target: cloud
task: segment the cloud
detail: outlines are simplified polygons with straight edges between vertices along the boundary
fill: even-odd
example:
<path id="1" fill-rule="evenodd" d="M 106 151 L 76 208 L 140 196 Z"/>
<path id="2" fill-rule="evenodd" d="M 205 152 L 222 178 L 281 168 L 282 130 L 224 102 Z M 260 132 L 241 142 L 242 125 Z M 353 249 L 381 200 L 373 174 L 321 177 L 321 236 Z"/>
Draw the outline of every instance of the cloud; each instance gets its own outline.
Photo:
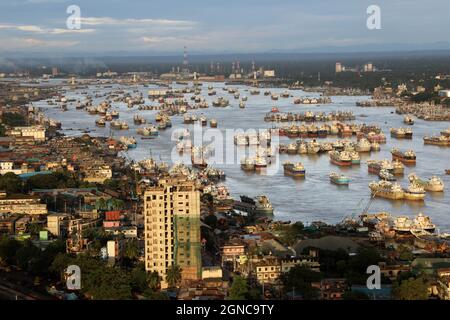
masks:
<path id="1" fill-rule="evenodd" d="M 76 33 L 90 33 L 95 32 L 95 29 L 78 29 L 80 30 L 74 29 L 52 28 L 47 28 L 45 29 L 35 25 L 20 25 L 4 24 L 0 24 L 0 29 L 15 30 L 26 32 L 29 32 L 45 34 L 50 34 L 57 35 L 55 34 Z"/>
<path id="2" fill-rule="evenodd" d="M 7 46 L 2 46 L 2 50 L 20 49 L 35 48 L 61 48 L 72 47 L 80 43 L 77 41 L 67 41 L 49 40 L 45 40 L 33 38 L 19 38 L 15 37 L 13 38 L 4 38 L 0 39 L 2 42 L 7 44 Z"/>
<path id="3" fill-rule="evenodd" d="M 109 25 L 132 26 L 151 26 L 156 27 L 179 28 L 191 28 L 197 25 L 198 23 L 194 21 L 184 20 L 157 19 L 118 19 L 110 17 L 81 17 L 81 23 L 87 25 Z"/>

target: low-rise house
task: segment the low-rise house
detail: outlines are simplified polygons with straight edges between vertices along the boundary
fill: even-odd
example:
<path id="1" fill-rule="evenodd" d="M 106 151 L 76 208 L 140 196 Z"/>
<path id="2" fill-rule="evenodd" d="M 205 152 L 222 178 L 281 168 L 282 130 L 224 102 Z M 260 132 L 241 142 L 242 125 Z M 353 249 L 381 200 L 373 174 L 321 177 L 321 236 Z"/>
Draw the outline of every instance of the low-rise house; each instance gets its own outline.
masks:
<path id="1" fill-rule="evenodd" d="M 379 265 L 381 274 L 385 277 L 388 278 L 393 281 L 394 280 L 402 273 L 409 272 L 411 271 L 411 266 L 409 265 L 400 264 L 392 265 L 388 265 L 384 262 L 380 262 Z"/>
<path id="2" fill-rule="evenodd" d="M 99 183 L 103 183 L 104 181 L 112 178 L 112 170 L 110 166 L 105 164 L 106 165 L 98 165 L 92 166 L 83 170 L 84 176 L 83 180 L 89 182 Z"/>
<path id="3" fill-rule="evenodd" d="M 14 216 L 6 215 L 8 216 L 4 216 L 0 217 L 0 234 L 7 234 L 11 235 L 15 233 L 15 224 L 19 217 L 19 216 L 12 215 Z"/>
<path id="4" fill-rule="evenodd" d="M 59 237 L 65 234 L 67 230 L 68 222 L 69 215 L 62 213 L 52 213 L 48 215 L 47 216 L 47 230 L 53 235 L 57 237 Z"/>
<path id="5" fill-rule="evenodd" d="M 450 300 L 450 268 L 443 268 L 437 270 L 437 287 L 438 297 L 442 300 Z"/>
<path id="6" fill-rule="evenodd" d="M 342 278 L 329 278 L 327 279 L 323 279 L 319 282 L 315 282 L 311 283 L 311 287 L 319 290 L 320 299 L 325 300 L 342 300 L 344 293 L 348 290 L 348 285 L 346 279 Z"/>
<path id="7" fill-rule="evenodd" d="M 0 213 L 12 213 L 32 215 L 44 215 L 48 213 L 46 204 L 40 204 L 40 197 L 26 195 L 22 194 L 18 195 L 7 195 L 4 193 L 0 193 Z"/>
<path id="8" fill-rule="evenodd" d="M 46 129 L 42 126 L 24 126 L 22 127 L 15 127 L 9 131 L 9 136 L 18 137 L 30 137 L 35 141 L 45 141 L 45 137 Z"/>
<path id="9" fill-rule="evenodd" d="M 222 247 L 222 266 L 227 263 L 231 263 L 232 264 L 234 268 L 239 261 L 241 256 L 244 256 L 246 251 L 245 250 L 245 246 L 243 242 L 238 240 L 234 240 L 234 241 L 228 243 Z"/>

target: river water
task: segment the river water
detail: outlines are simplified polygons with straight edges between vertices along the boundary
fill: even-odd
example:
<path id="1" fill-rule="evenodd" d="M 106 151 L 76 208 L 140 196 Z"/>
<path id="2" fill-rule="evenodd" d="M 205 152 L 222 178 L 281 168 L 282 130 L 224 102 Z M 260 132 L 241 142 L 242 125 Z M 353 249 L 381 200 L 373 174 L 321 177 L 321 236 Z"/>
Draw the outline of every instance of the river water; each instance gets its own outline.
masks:
<path id="1" fill-rule="evenodd" d="M 264 96 L 263 92 L 268 89 L 273 93 L 281 93 L 285 89 L 275 88 L 260 88 L 261 95 L 250 95 L 249 88 L 242 85 L 233 85 L 243 95 L 249 97 L 244 110 L 238 107 L 239 100 L 235 100 L 232 95 L 222 90 L 224 83 L 203 83 L 202 94 L 211 106 L 207 109 L 189 110 L 189 114 L 203 114 L 209 119 L 214 118 L 218 119 L 218 130 L 271 128 L 276 123 L 264 122 L 263 117 L 274 105 L 282 112 L 304 112 L 308 110 L 319 112 L 352 111 L 356 117 L 355 123 L 379 124 L 387 138 L 387 143 L 381 145 L 381 151 L 361 156 L 361 165 L 344 168 L 331 164 L 327 154 L 315 156 L 303 155 L 280 155 L 279 163 L 289 160 L 303 163 L 306 169 L 306 179 L 297 180 L 284 176 L 282 167 L 273 174 L 246 174 L 240 169 L 239 160 L 232 164 L 218 164 L 213 166 L 223 169 L 227 175 L 225 183 L 229 188 L 232 196 L 237 198 L 241 195 L 255 196 L 263 194 L 267 195 L 274 206 L 276 219 L 305 222 L 320 221 L 331 223 L 337 223 L 347 216 L 360 214 L 371 198 L 368 184 L 372 181 L 378 181 L 378 177 L 367 173 L 366 159 L 391 159 L 390 151 L 393 146 L 403 150 L 411 148 L 417 153 L 417 164 L 413 167 L 405 167 L 405 176 L 397 181 L 403 186 L 408 186 L 407 175 L 414 171 L 420 178 L 428 178 L 434 175 L 441 177 L 446 185 L 444 193 L 428 193 L 424 202 L 402 201 L 392 201 L 384 199 L 374 199 L 370 205 L 369 212 L 387 211 L 395 215 L 405 215 L 412 216 L 421 212 L 430 216 L 441 232 L 450 231 L 450 199 L 448 195 L 450 184 L 450 176 L 445 175 L 445 169 L 450 168 L 450 147 L 442 147 L 423 144 L 423 136 L 437 134 L 450 126 L 449 122 L 429 122 L 417 119 L 413 127 L 413 140 L 399 140 L 390 137 L 389 131 L 391 127 L 404 127 L 403 116 L 397 115 L 392 107 L 370 108 L 356 107 L 355 102 L 370 97 L 340 96 L 331 96 L 332 104 L 314 106 L 308 105 L 293 105 L 293 98 L 281 98 L 277 101 L 272 101 L 270 96 Z M 172 131 L 180 127 L 192 129 L 193 125 L 183 125 L 183 115 L 171 117 L 173 128 L 160 132 L 159 138 L 151 140 L 141 140 L 135 131 L 137 127 L 133 123 L 133 116 L 138 113 L 146 118 L 148 122 L 155 123 L 155 115 L 158 111 L 140 111 L 135 107 L 130 109 L 123 103 L 112 103 L 112 107 L 120 110 L 120 119 L 128 122 L 131 130 L 114 132 L 115 136 L 128 135 L 137 137 L 138 147 L 128 151 L 129 157 L 136 160 L 152 157 L 171 163 L 171 153 L 176 143 L 171 140 Z M 42 108 L 47 116 L 62 123 L 62 132 L 70 136 L 81 135 L 83 130 L 90 130 L 89 134 L 93 136 L 110 136 L 109 124 L 104 128 L 97 128 L 94 122 L 98 116 L 89 115 L 86 111 L 76 110 L 74 103 L 68 105 L 68 111 L 64 112 L 56 106 L 49 106 L 46 101 L 40 101 L 33 104 Z M 107 93 L 120 88 L 136 96 L 135 90 L 139 90 L 146 98 L 148 90 L 153 87 L 114 85 L 111 89 L 92 85 L 85 89 L 66 89 L 65 97 L 84 100 L 81 92 L 87 91 L 91 95 Z M 330 183 L 328 175 L 331 171 L 342 172 L 351 179 L 349 187 L 336 186 Z M 230 99 L 231 106 L 224 108 L 212 107 L 211 102 L 221 95 Z M 298 90 L 290 90 L 294 97 L 310 96 L 319 97 L 318 93 L 308 93 Z M 212 84 L 218 95 L 208 97 L 206 88 Z M 94 106 L 103 101 L 105 97 L 93 98 Z M 280 143 L 287 143 L 291 139 L 280 137 Z M 193 94 L 185 94 L 186 99 L 190 102 L 189 97 Z M 146 104 L 157 104 L 146 100 Z M 338 139 L 334 137 L 320 141 Z M 174 88 L 182 86 L 174 84 Z"/>

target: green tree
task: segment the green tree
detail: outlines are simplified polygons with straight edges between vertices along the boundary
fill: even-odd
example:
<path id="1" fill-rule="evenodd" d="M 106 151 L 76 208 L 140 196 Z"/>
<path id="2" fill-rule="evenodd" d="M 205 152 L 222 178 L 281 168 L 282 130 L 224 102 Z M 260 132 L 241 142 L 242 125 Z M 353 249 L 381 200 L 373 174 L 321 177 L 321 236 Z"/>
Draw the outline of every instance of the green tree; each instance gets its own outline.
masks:
<path id="1" fill-rule="evenodd" d="M 131 278 L 131 282 L 133 289 L 138 291 L 143 292 L 148 288 L 149 288 L 149 284 L 147 272 L 144 270 L 143 265 L 138 265 L 138 266 L 134 268 L 131 272 L 130 276 Z"/>
<path id="2" fill-rule="evenodd" d="M 420 277 L 416 279 L 411 278 L 401 281 L 401 284 L 396 283 L 394 284 L 393 291 L 394 298 L 398 300 L 424 300 L 428 299 L 429 294 L 428 289 L 428 283 L 424 278 Z"/>
<path id="3" fill-rule="evenodd" d="M 11 239 L 10 239 L 6 236 L 4 236 L 0 241 L 0 256 L 1 260 L 9 264 L 11 264 L 15 263 L 15 256 L 21 245 L 17 240 Z"/>
<path id="4" fill-rule="evenodd" d="M 209 215 L 207 216 L 206 216 L 204 220 L 205 224 L 206 224 L 212 228 L 213 228 L 213 229 L 217 227 L 217 217 L 214 215 Z"/>
<path id="5" fill-rule="evenodd" d="M 318 293 L 316 289 L 311 287 L 311 283 L 314 282 L 319 281 L 323 278 L 323 274 L 319 272 L 313 271 L 308 268 L 301 266 L 296 266 L 289 271 L 289 272 L 282 275 L 281 280 L 286 290 L 289 291 L 294 290 L 301 293 L 305 299 L 309 300 L 318 298 Z"/>
<path id="6" fill-rule="evenodd" d="M 124 252 L 124 257 L 128 259 L 133 261 L 137 259 L 139 256 L 139 250 L 138 243 L 137 239 L 132 239 L 127 241 L 126 242 Z"/>
<path id="7" fill-rule="evenodd" d="M 0 177 L 0 188 L 1 190 L 5 190 L 8 194 L 20 193 L 22 190 L 22 180 L 15 174 L 11 172 L 9 172 Z"/>
<path id="8" fill-rule="evenodd" d="M 166 276 L 166 280 L 170 288 L 174 288 L 178 286 L 181 281 L 181 270 L 180 266 L 176 265 L 171 265 L 167 271 Z"/>
<path id="9" fill-rule="evenodd" d="M 101 198 L 96 201 L 95 208 L 98 210 L 105 210 L 109 209 L 107 207 L 107 203 L 105 199 Z"/>
<path id="10" fill-rule="evenodd" d="M 231 286 L 229 292 L 228 300 L 246 300 L 249 293 L 249 289 L 247 281 L 243 278 L 239 276 L 235 276 L 233 279 L 232 285 Z"/>
<path id="11" fill-rule="evenodd" d="M 153 290 L 156 290 L 160 288 L 161 281 L 161 277 L 157 271 L 154 271 L 149 274 L 148 275 L 148 283 L 149 287 Z"/>

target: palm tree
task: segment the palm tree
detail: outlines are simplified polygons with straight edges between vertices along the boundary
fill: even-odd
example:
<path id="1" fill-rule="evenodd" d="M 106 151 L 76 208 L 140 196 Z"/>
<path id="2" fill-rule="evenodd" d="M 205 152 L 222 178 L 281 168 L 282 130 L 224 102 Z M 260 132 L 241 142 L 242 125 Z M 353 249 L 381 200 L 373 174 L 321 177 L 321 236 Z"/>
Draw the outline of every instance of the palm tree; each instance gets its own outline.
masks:
<path id="1" fill-rule="evenodd" d="M 168 284 L 169 287 L 172 288 L 176 287 L 179 284 L 181 280 L 181 273 L 182 269 L 177 265 L 172 265 L 167 271 L 166 276 L 166 280 Z"/>
<path id="2" fill-rule="evenodd" d="M 101 198 L 97 200 L 95 206 L 97 210 L 103 210 L 107 209 L 107 204 L 105 200 L 106 199 Z"/>

